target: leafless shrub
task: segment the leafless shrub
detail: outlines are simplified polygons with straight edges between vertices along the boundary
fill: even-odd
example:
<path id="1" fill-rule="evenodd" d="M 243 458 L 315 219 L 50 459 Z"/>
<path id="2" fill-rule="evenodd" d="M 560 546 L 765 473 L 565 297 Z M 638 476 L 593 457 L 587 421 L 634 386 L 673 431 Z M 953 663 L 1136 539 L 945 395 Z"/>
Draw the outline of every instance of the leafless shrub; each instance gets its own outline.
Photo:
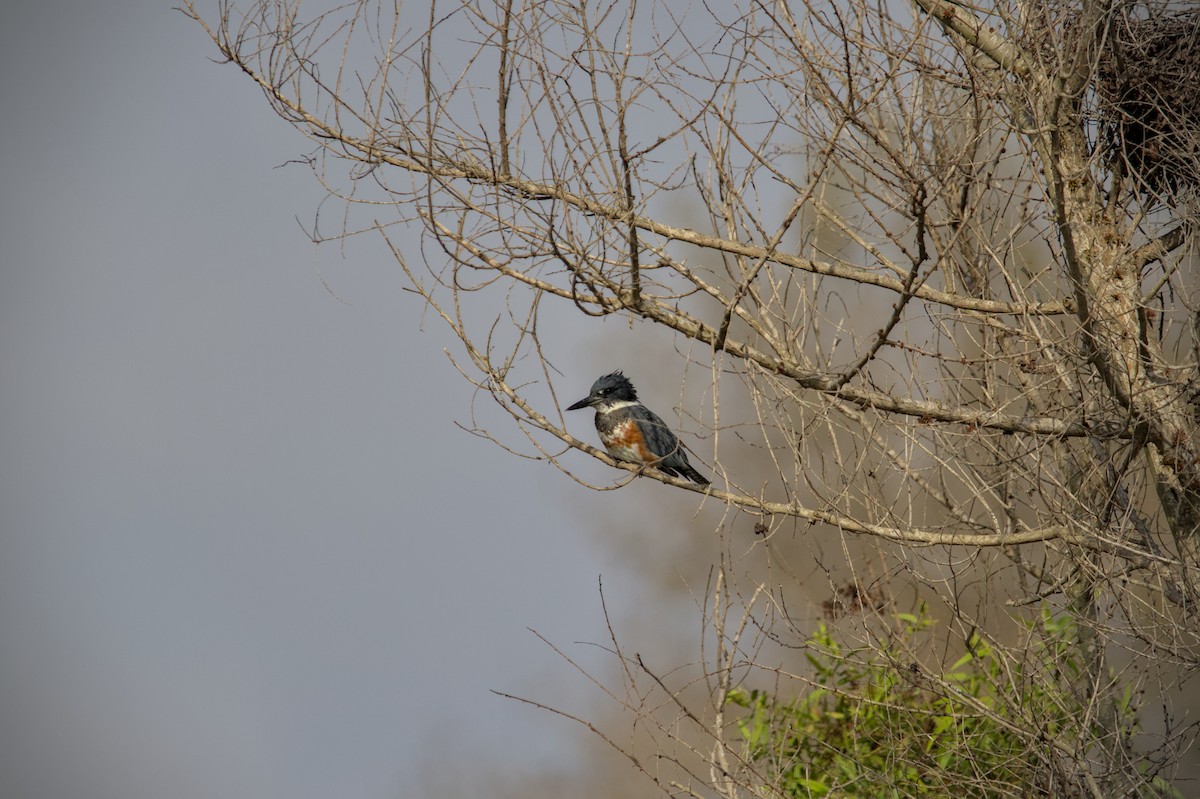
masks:
<path id="1" fill-rule="evenodd" d="M 1182 20 L 1162 7 L 1087 2 L 1046 4 L 917 0 L 911 10 L 856 0 L 729 4 L 510 2 L 396 6 L 359 1 L 305 17 L 298 1 L 262 0 L 207 16 L 186 7 L 223 55 L 259 85 L 275 111 L 314 142 L 313 171 L 345 209 L 334 240 L 364 232 L 382 238 L 421 297 L 461 340 L 460 371 L 511 416 L 512 428 L 473 430 L 601 491 L 614 486 L 580 476 L 587 458 L 615 467 L 621 484 L 641 475 L 567 430 L 559 391 L 574 397 L 593 375 L 556 376 L 561 345 L 542 320 L 629 318 L 674 344 L 687 381 L 683 430 L 715 482 L 706 489 L 652 470 L 643 476 L 693 494 L 722 543 L 701 607 L 711 637 L 692 671 L 653 668 L 612 641 L 624 688 L 612 690 L 675 774 L 652 769 L 628 746 L 629 758 L 671 794 L 786 794 L 779 774 L 748 754 L 730 697 L 757 680 L 777 695 L 801 694 L 814 679 L 788 660 L 811 645 L 812 626 L 789 611 L 799 559 L 819 546 L 829 588 L 857 586 L 829 609 L 864 648 L 860 667 L 889 662 L 922 695 L 999 729 L 1059 795 L 1159 795 L 1185 738 L 1168 717 L 1152 745 L 1127 715 L 1142 690 L 1165 691 L 1197 663 L 1196 572 L 1200 538 L 1197 297 L 1185 214 L 1156 198 L 1192 185 L 1196 81 L 1184 80 L 1196 52 Z M 955 641 L 985 642 L 1000 694 L 971 700 L 941 671 Z M 905 643 L 894 631 L 903 596 L 941 621 L 946 646 L 902 660 Z M 1052 715 L 1084 719 L 1078 729 L 1047 739 Z M 984 795 L 1012 795 L 1016 787 L 971 776 Z M 1050 641 L 1067 646 L 1065 671 L 1042 657 Z"/>

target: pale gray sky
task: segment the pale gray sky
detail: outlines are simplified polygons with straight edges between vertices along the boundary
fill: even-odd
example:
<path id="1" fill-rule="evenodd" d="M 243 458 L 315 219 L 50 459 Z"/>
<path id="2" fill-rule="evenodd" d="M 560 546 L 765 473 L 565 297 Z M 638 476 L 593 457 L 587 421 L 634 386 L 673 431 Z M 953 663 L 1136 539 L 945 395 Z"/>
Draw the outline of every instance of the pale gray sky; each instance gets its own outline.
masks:
<path id="1" fill-rule="evenodd" d="M 530 626 L 560 641 L 603 640 L 595 577 L 630 582 L 571 504 L 602 502 L 545 465 L 520 460 L 454 426 L 469 418 L 471 393 L 441 352 L 454 343 L 402 288 L 400 272 L 377 248 L 312 248 L 295 219 L 310 220 L 322 193 L 304 168 L 274 168 L 309 150 L 238 71 L 212 63 L 212 44 L 166 1 L 10 3 L 0 26 L 0 68 L 5 144 L 0 162 L 0 408 L 0 793 L 12 797 L 240 797 L 300 799 L 409 796 L 413 774 L 444 755 L 458 769 L 514 758 L 518 766 L 558 763 L 586 733 L 488 692 L 567 692 L 573 675 L 525 629 Z M 564 347 L 593 364 L 595 343 L 566 336 Z M 569 380 L 582 395 L 596 374 L 590 365 Z M 586 435 L 591 420 L 581 414 L 574 429 Z"/>

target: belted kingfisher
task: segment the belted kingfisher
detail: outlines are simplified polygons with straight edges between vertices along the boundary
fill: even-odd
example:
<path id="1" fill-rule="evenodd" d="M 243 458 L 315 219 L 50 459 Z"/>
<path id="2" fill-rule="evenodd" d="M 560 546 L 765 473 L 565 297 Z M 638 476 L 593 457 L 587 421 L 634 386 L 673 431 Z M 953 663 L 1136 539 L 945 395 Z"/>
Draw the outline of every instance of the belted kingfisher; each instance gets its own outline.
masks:
<path id="1" fill-rule="evenodd" d="M 670 475 L 686 478 L 697 484 L 708 485 L 709 481 L 691 466 L 679 440 L 659 417 L 639 402 L 633 385 L 621 372 L 617 371 L 599 378 L 593 384 L 587 397 L 569 406 L 567 411 L 590 407 L 596 410 L 595 423 L 601 442 L 614 458 L 630 463 L 654 467 Z"/>

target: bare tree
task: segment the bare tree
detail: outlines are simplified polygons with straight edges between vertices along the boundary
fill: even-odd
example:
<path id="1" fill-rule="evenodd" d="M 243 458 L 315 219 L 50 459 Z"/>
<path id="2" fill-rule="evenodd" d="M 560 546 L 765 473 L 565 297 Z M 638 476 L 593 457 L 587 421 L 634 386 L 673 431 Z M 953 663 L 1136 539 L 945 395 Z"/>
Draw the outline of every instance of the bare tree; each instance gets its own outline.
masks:
<path id="1" fill-rule="evenodd" d="M 452 2 L 411 5 L 354 2 L 307 16 L 297 0 L 263 0 L 205 15 L 190 1 L 185 9 L 225 57 L 260 86 L 274 110 L 313 142 L 312 169 L 346 211 L 332 239 L 361 233 L 382 236 L 417 291 L 463 342 L 462 374 L 496 400 L 526 437 L 517 447 L 506 432 L 478 430 L 521 455 L 549 460 L 573 478 L 584 456 L 694 494 L 717 514 L 723 552 L 704 602 L 713 640 L 694 678 L 675 685 L 633 657 L 623 658 L 628 708 L 645 719 L 655 691 L 675 710 L 655 729 L 680 745 L 679 779 L 646 769 L 668 792 L 783 795 L 782 766 L 748 747 L 742 687 L 768 673 L 773 697 L 799 691 L 814 678 L 778 665 L 766 651 L 814 644 L 790 617 L 778 586 L 754 577 L 738 587 L 737 554 L 812 529 L 883 552 L 879 570 L 856 568 L 851 546 L 829 615 L 856 619 L 865 668 L 887 661 L 908 677 L 927 719 L 937 701 L 964 695 L 932 660 L 896 631 L 896 585 L 911 585 L 976 656 L 983 649 L 1011 690 L 955 705 L 955 713 L 989 718 L 1044 769 L 1028 779 L 1049 795 L 1159 795 L 1157 776 L 1187 739 L 1169 725 L 1157 744 L 1135 725 L 1138 692 L 1170 682 L 1196 664 L 1195 579 L 1200 552 L 1199 309 L 1189 248 L 1200 138 L 1200 14 L 1162 2 L 914 0 L 910 8 L 864 0 L 724 3 Z M 708 488 L 652 470 L 643 474 L 567 431 L 558 392 L 570 402 L 592 375 L 557 378 L 543 317 L 634 318 L 668 335 L 689 366 L 692 453 L 716 476 Z M 1069 641 L 1071 673 L 1031 654 Z M 981 777 L 980 795 L 1022 795 L 1019 787 Z M 1078 730 L 1048 732 L 1055 711 L 1079 718 Z M 1051 636 L 1037 618 L 1065 619 Z"/>

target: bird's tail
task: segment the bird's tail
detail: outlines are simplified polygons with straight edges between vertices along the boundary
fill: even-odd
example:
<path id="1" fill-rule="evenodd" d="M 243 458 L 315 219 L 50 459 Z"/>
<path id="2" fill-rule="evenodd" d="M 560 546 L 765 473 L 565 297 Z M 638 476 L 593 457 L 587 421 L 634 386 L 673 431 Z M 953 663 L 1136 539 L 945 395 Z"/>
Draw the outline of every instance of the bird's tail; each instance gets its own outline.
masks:
<path id="1" fill-rule="evenodd" d="M 677 468 L 682 475 L 693 482 L 702 485 L 709 485 L 710 481 L 688 464 L 685 463 Z"/>

